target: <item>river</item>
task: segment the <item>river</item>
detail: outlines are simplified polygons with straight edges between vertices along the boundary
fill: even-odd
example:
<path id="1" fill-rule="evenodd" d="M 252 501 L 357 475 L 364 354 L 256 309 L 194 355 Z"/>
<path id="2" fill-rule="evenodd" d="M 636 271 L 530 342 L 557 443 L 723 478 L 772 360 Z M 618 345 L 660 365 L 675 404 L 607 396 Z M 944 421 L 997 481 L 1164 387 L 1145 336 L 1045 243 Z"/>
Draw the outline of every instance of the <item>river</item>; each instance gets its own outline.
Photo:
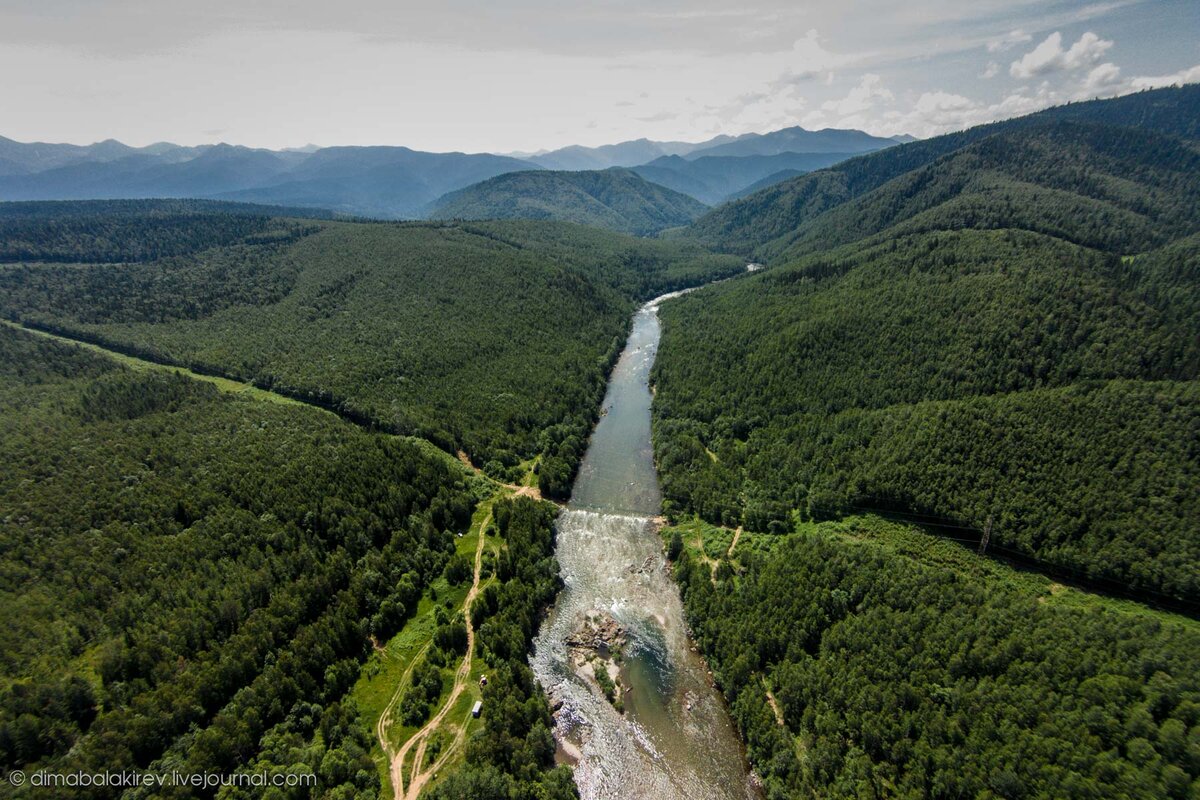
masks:
<path id="1" fill-rule="evenodd" d="M 609 381 L 602 412 L 573 487 L 572 498 L 557 522 L 557 554 L 565 586 L 539 632 L 530 663 L 556 708 L 556 734 L 561 759 L 575 765 L 575 777 L 583 800 L 618 798 L 713 798 L 748 799 L 760 796 L 751 779 L 742 746 L 723 701 L 688 636 L 679 592 L 669 575 L 657 529 L 661 500 L 651 445 L 649 376 L 661 334 L 656 305 L 676 292 L 644 304 L 635 315 L 630 336 Z M 621 626 L 625 640 L 618 682 L 624 686 L 624 715 L 618 712 L 590 677 L 602 662 L 579 663 L 592 651 L 567 644 L 587 621 L 610 618 Z"/>

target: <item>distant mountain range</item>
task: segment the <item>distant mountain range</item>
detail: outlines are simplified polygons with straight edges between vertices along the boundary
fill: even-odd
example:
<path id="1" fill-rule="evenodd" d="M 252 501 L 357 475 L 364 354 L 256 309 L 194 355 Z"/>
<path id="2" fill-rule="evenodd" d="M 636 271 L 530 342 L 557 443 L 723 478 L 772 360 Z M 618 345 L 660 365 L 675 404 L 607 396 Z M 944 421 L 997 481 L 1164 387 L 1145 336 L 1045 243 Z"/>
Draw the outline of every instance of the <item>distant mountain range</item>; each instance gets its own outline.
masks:
<path id="1" fill-rule="evenodd" d="M 713 206 L 776 174 L 782 179 L 833 164 L 850 156 L 894 145 L 898 140 L 875 137 L 857 130 L 809 131 L 796 127 L 768 133 L 718 137 L 697 143 L 636 140 L 593 148 L 574 146 L 546 153 L 509 155 L 423 152 L 396 146 L 298 148 L 275 151 L 224 144 L 189 146 L 161 143 L 135 148 L 111 139 L 89 145 L 22 143 L 0 137 L 0 200 L 134 199 L 139 198 L 205 198 L 324 209 L 342 214 L 394 219 L 423 218 L 449 193 L 503 174 L 533 170 L 601 170 L 613 167 L 635 167 L 640 177 Z M 663 213 L 673 215 L 679 205 L 673 198 Z M 557 179 L 547 185 L 563 186 Z"/>
<path id="2" fill-rule="evenodd" d="M 511 154 L 549 169 L 564 170 L 600 169 L 616 166 L 631 167 L 647 164 L 662 157 L 675 156 L 691 159 L 713 156 L 775 155 L 783 153 L 862 153 L 913 140 L 909 135 L 890 138 L 875 137 L 858 130 L 826 129 L 811 131 L 796 126 L 764 134 L 750 133 L 735 137 L 723 135 L 700 143 L 640 139 L 592 148 L 575 145 L 547 152 Z"/>

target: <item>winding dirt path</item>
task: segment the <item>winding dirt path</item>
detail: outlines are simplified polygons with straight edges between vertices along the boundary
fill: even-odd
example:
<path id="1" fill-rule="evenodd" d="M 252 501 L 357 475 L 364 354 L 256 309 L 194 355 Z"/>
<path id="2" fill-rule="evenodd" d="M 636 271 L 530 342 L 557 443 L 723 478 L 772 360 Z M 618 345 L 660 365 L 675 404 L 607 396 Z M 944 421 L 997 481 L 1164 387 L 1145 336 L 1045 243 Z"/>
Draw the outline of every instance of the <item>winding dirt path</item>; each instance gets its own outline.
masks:
<path id="1" fill-rule="evenodd" d="M 389 760 L 389 770 L 394 787 L 402 778 L 398 765 L 394 758 L 393 750 L 387 736 L 387 731 L 392 723 L 392 715 L 415 666 L 429 648 L 428 642 L 414 657 L 397 683 L 395 691 L 376 724 L 376 736 L 385 755 Z"/>
<path id="2" fill-rule="evenodd" d="M 473 581 L 462 607 L 467 635 L 467 646 L 466 653 L 455 674 L 454 681 L 450 694 L 438 712 L 391 757 L 390 771 L 392 776 L 395 800 L 415 800 L 425 785 L 453 749 L 453 744 L 432 767 L 422 772 L 421 767 L 430 736 L 442 723 L 466 687 L 466 682 L 470 675 L 474 649 L 475 633 L 471 621 L 470 608 L 479 591 L 483 553 L 487 529 L 492 519 L 491 509 L 480 525 L 479 536 L 475 555 Z M 406 789 L 403 772 L 404 761 L 415 746 L 416 747 Z M 465 722 L 455 740 L 456 745 L 467 727 Z"/>
<path id="3" fill-rule="evenodd" d="M 726 553 L 726 558 L 731 557 L 743 531 L 743 528 L 740 524 L 735 531 L 732 541 Z"/>

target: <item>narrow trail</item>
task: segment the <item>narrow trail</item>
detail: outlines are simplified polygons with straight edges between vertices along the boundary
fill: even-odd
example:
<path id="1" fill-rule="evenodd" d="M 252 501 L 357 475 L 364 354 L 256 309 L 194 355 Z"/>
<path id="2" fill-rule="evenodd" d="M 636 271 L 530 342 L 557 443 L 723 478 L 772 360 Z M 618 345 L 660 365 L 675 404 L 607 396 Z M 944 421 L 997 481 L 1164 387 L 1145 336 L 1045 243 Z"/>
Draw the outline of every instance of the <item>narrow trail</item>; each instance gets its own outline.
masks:
<path id="1" fill-rule="evenodd" d="M 778 726 L 784 726 L 784 719 L 781 710 L 773 693 L 770 689 L 766 689 L 765 693 L 769 705 L 773 713 Z"/>
<path id="2" fill-rule="evenodd" d="M 411 661 L 396 685 L 396 689 L 376 724 L 375 733 L 380 746 L 389 762 L 389 769 L 394 786 L 402 777 L 394 759 L 393 751 L 387 736 L 387 731 L 392 723 L 392 714 L 401 697 L 413 670 L 430 646 L 427 642 Z"/>
<path id="3" fill-rule="evenodd" d="M 743 530 L 743 528 L 740 524 L 735 531 L 733 538 L 726 554 L 726 558 L 732 557 L 735 548 L 739 540 Z"/>
<path id="4" fill-rule="evenodd" d="M 416 800 L 424 786 L 454 749 L 453 745 L 428 769 L 422 772 L 421 768 L 430 735 L 438 729 L 464 690 L 470 674 L 474 650 L 475 633 L 471 621 L 470 608 L 479 591 L 482 566 L 482 560 L 487 528 L 493 518 L 490 510 L 481 524 L 475 556 L 473 580 L 462 607 L 467 635 L 466 653 L 456 672 L 451 692 L 440 710 L 391 757 L 391 771 L 395 800 Z M 404 761 L 415 746 L 415 750 L 406 788 L 404 777 Z M 467 727 L 465 721 L 454 741 L 456 745 Z"/>

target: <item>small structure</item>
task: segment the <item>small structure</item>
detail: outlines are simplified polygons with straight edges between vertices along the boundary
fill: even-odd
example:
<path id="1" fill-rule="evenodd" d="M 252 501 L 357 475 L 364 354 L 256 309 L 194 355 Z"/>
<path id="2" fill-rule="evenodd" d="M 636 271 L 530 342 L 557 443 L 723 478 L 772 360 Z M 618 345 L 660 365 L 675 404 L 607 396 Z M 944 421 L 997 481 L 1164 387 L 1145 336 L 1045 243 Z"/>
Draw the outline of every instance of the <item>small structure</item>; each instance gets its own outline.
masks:
<path id="1" fill-rule="evenodd" d="M 486 687 L 488 683 L 488 680 L 486 675 L 481 676 L 479 683 L 480 687 Z"/>
<path id="2" fill-rule="evenodd" d="M 473 718 L 479 718 L 481 714 L 482 705 L 482 701 L 477 701 L 474 705 L 471 712 Z"/>

